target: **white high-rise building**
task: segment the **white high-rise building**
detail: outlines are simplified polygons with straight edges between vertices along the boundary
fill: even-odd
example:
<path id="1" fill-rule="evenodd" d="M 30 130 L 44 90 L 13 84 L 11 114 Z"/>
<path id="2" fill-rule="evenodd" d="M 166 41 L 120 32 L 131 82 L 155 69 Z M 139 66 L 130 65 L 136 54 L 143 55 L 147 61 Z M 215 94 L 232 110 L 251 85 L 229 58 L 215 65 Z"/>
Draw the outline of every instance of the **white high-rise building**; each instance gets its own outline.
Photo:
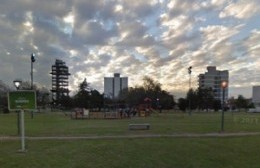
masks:
<path id="1" fill-rule="evenodd" d="M 113 99 L 118 97 L 119 94 L 121 90 L 126 89 L 124 88 L 128 88 L 128 78 L 126 77 L 120 77 L 120 73 L 114 73 L 114 77 L 105 77 L 104 80 L 104 94 L 106 97 L 113 98 Z"/>
<path id="2" fill-rule="evenodd" d="M 253 86 L 253 90 L 252 101 L 254 104 L 256 108 L 260 108 L 260 86 Z"/>
<path id="3" fill-rule="evenodd" d="M 199 87 L 202 88 L 212 88 L 212 89 L 214 93 L 214 98 L 222 101 L 223 95 L 223 91 L 221 87 L 221 83 L 222 81 L 226 81 L 229 82 L 229 74 L 228 70 L 221 71 L 217 70 L 215 66 L 208 66 L 207 69 L 208 72 L 199 75 Z M 227 88 L 225 90 L 225 102 L 228 98 L 228 85 Z"/>

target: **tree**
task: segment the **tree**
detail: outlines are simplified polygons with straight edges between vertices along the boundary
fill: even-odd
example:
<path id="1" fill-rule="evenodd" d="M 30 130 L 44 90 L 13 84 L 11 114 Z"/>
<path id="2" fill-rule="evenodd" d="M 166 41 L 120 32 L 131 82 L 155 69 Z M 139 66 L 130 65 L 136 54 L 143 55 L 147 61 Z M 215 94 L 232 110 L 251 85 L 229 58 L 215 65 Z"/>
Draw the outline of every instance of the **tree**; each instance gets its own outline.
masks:
<path id="1" fill-rule="evenodd" d="M 93 108 L 99 108 L 99 112 L 102 107 L 103 107 L 104 103 L 104 99 L 102 94 L 101 94 L 96 90 L 91 90 L 90 95 L 90 107 Z"/>
<path id="2" fill-rule="evenodd" d="M 248 107 L 248 103 L 246 99 L 241 95 L 238 95 L 238 97 L 236 101 L 235 100 L 236 107 L 240 110 L 242 108 L 247 108 Z"/>
<path id="3" fill-rule="evenodd" d="M 145 76 L 143 79 L 143 85 L 141 86 L 137 86 L 122 90 L 119 95 L 119 101 L 124 102 L 131 106 L 135 106 L 139 104 L 143 104 L 144 103 L 144 99 L 148 98 L 151 100 L 151 104 L 153 108 L 158 108 L 159 105 L 160 107 L 161 108 L 168 109 L 172 108 L 175 104 L 174 99 L 175 98 L 166 91 L 161 89 L 161 84 L 153 80 L 152 78 Z"/>
<path id="4" fill-rule="evenodd" d="M 0 109 L 3 108 L 4 113 L 8 113 L 9 112 L 7 107 L 8 105 L 7 98 L 7 94 L 9 90 L 10 92 L 10 89 L 4 82 L 0 81 Z"/>
<path id="5" fill-rule="evenodd" d="M 236 109 L 236 101 L 234 97 L 231 97 L 228 101 L 228 103 L 230 107 L 231 111 L 232 110 Z"/>
<path id="6" fill-rule="evenodd" d="M 47 105 L 51 102 L 50 97 L 50 91 L 44 87 L 39 88 L 35 86 L 35 87 L 39 89 L 36 90 L 37 98 L 37 106 L 41 106 L 42 108 L 46 108 Z"/>
<path id="7" fill-rule="evenodd" d="M 221 105 L 221 101 L 216 99 L 214 99 L 213 103 L 213 107 L 214 111 L 217 111 L 221 109 L 222 108 Z"/>
<path id="8" fill-rule="evenodd" d="M 213 109 L 215 104 L 213 104 L 218 102 L 215 102 L 214 97 L 214 93 L 212 89 L 213 88 L 201 88 L 199 87 L 196 92 L 197 92 L 197 104 L 198 102 L 197 106 L 198 108 L 204 110 L 205 108 L 208 112 L 208 109 Z"/>
<path id="9" fill-rule="evenodd" d="M 85 78 L 82 83 L 79 84 L 79 92 L 85 92 L 89 93 L 90 91 L 90 84 L 88 83 L 86 78 Z"/>
<path id="10" fill-rule="evenodd" d="M 135 86 L 137 87 L 133 87 L 126 89 L 124 89 L 120 92 L 119 97 L 119 101 L 124 102 L 131 106 L 135 106 L 143 102 L 143 101 L 146 96 L 146 92 L 144 88 L 143 87 L 139 87 Z"/>
<path id="11" fill-rule="evenodd" d="M 176 103 L 175 104 L 174 97 L 167 92 L 168 91 L 162 90 L 161 86 L 163 86 L 158 82 L 153 80 L 152 78 L 145 76 L 143 79 L 143 88 L 145 92 L 145 97 L 143 97 L 143 99 L 146 97 L 150 98 L 152 100 L 152 104 L 153 108 L 158 108 L 159 105 L 161 107 L 159 108 L 168 109 L 172 109 Z"/>
<path id="12" fill-rule="evenodd" d="M 78 93 L 74 96 L 75 104 L 78 107 L 85 108 L 89 108 L 90 106 L 90 90 L 89 83 L 87 83 L 86 77 L 81 84 L 80 82 L 79 86 L 79 90 Z"/>
<path id="13" fill-rule="evenodd" d="M 31 83 L 28 81 L 22 81 L 19 89 L 22 90 L 31 90 Z M 33 89 L 36 89 L 36 85 L 34 85 Z"/>
<path id="14" fill-rule="evenodd" d="M 192 89 L 191 89 L 187 92 L 186 99 L 188 104 L 187 105 L 188 108 L 190 106 L 191 109 L 196 109 L 198 106 L 198 100 L 196 91 L 195 91 Z"/>
<path id="15" fill-rule="evenodd" d="M 181 111 L 185 111 L 188 106 L 188 102 L 187 99 L 181 98 L 179 98 L 178 101 L 178 106 Z"/>
<path id="16" fill-rule="evenodd" d="M 186 98 L 187 102 L 187 107 L 188 107 L 190 103 L 191 109 L 207 110 L 212 109 L 217 110 L 221 108 L 221 106 L 220 101 L 214 98 L 214 92 L 212 88 L 200 88 L 200 87 L 195 90 L 191 89 L 187 92 Z"/>
<path id="17" fill-rule="evenodd" d="M 163 90 L 160 94 L 159 97 L 159 102 L 163 109 L 172 109 L 176 104 L 174 100 L 174 96 L 169 94 L 169 93 Z"/>
<path id="18" fill-rule="evenodd" d="M 151 78 L 147 76 L 146 75 L 143 79 L 143 87 L 146 91 L 159 92 L 163 89 L 161 89 L 161 84 L 155 81 Z"/>
<path id="19" fill-rule="evenodd" d="M 104 100 L 103 95 L 98 92 L 97 90 L 93 89 L 93 91 L 90 87 L 90 84 L 87 82 L 86 77 L 81 84 L 80 82 L 79 86 L 79 91 L 77 93 L 74 97 L 74 105 L 78 107 L 85 108 L 97 108 L 101 109 L 101 108 L 104 104 Z"/>

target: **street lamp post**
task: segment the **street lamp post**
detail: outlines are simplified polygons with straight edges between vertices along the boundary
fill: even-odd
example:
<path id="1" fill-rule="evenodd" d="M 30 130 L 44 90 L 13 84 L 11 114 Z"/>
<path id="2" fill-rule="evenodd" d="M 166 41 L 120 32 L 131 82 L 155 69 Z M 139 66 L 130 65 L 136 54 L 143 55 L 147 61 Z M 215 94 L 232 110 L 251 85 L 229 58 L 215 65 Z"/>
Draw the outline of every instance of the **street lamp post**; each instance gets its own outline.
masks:
<path id="1" fill-rule="evenodd" d="M 31 90 L 33 90 L 33 64 L 36 60 L 35 59 L 35 55 L 33 52 L 31 55 Z"/>
<path id="2" fill-rule="evenodd" d="M 228 84 L 228 82 L 227 81 L 223 81 L 221 82 L 222 94 L 222 110 L 221 125 L 221 130 L 223 133 L 224 129 L 224 118 L 225 104 L 225 89 L 227 88 Z"/>
<path id="3" fill-rule="evenodd" d="M 160 99 L 158 97 L 156 100 L 156 104 L 157 108 L 159 111 L 160 114 L 162 111 L 160 103 Z"/>
<path id="4" fill-rule="evenodd" d="M 191 65 L 188 69 L 189 79 L 189 91 L 188 94 L 191 90 L 191 75 L 192 71 L 192 67 Z M 191 115 L 191 96 L 189 96 L 189 115 Z"/>
<path id="5" fill-rule="evenodd" d="M 21 148 L 20 152 L 24 152 L 26 151 L 25 148 L 25 136 L 24 121 L 24 110 L 22 109 L 18 111 L 17 114 L 17 119 L 18 135 L 22 136 L 21 137 Z M 18 92 L 20 86 L 22 82 L 23 81 L 17 80 L 13 81 L 13 82 Z"/>
<path id="6" fill-rule="evenodd" d="M 20 114 L 18 110 L 17 113 L 17 132 L 19 136 L 21 134 L 20 129 Z M 14 80 L 13 83 L 16 88 L 16 90 L 19 90 L 20 86 L 22 82 L 23 81 L 18 80 Z"/>
<path id="7" fill-rule="evenodd" d="M 35 55 L 33 52 L 31 55 L 31 90 L 33 90 L 33 64 L 36 60 L 35 59 Z M 33 111 L 31 111 L 31 118 L 33 118 Z"/>

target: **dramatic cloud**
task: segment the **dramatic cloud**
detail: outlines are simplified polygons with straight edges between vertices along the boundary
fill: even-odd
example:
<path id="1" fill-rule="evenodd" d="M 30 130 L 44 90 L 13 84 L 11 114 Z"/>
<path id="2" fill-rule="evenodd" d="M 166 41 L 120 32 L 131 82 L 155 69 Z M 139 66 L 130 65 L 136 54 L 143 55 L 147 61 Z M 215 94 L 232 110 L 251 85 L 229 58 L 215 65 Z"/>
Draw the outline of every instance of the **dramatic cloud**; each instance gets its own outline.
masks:
<path id="1" fill-rule="evenodd" d="M 257 11 L 259 15 L 260 7 L 260 2 L 258 1 L 252 1 L 243 0 L 233 3 L 232 2 L 224 8 L 224 10 L 219 14 L 220 18 L 229 17 L 234 17 L 240 19 L 247 19 L 251 17 L 257 13 Z"/>
<path id="2" fill-rule="evenodd" d="M 34 67 L 35 83 L 50 88 L 51 84 L 50 70 L 56 59 L 62 59 L 69 66 L 70 74 L 70 89 L 73 91 L 77 90 L 77 86 L 86 78 L 93 88 L 103 92 L 103 80 L 105 76 L 111 76 L 117 71 L 123 76 L 128 76 L 130 86 L 139 85 L 144 75 L 150 76 L 161 83 L 163 87 L 178 97 L 184 95 L 188 88 L 189 75 L 186 68 L 193 66 L 192 78 L 193 88 L 197 87 L 197 75 L 205 72 L 207 66 L 216 66 L 221 70 L 230 70 L 230 96 L 241 94 L 251 98 L 252 85 L 260 85 L 260 56 L 260 48 L 259 44 L 260 36 L 259 23 L 260 9 L 259 0 L 197 0 L 193 1 L 187 0 L 152 0 L 148 1 L 142 0 L 59 0 L 46 0 L 42 1 L 30 0 L 2 0 L 0 7 L 0 80 L 11 86 L 14 79 L 19 78 L 26 81 L 30 81 L 30 53 L 36 53 L 36 60 Z"/>

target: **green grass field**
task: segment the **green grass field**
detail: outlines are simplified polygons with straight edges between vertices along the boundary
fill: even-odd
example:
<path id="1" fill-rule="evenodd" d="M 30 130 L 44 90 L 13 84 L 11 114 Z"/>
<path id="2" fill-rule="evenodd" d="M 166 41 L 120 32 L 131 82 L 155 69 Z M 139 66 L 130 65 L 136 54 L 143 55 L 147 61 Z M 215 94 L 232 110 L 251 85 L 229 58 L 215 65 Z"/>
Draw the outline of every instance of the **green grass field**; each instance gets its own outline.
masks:
<path id="1" fill-rule="evenodd" d="M 73 120 L 68 116 L 66 116 L 62 113 L 39 113 L 35 114 L 33 119 L 30 118 L 30 113 L 26 113 L 25 120 L 26 136 L 73 136 L 106 135 L 117 135 L 140 134 L 166 134 L 189 133 L 204 133 L 219 132 L 221 127 L 221 113 L 197 113 L 190 116 L 186 114 L 178 113 L 156 114 L 150 117 L 144 118 L 120 119 L 99 119 Z M 224 128 L 226 132 L 255 132 L 260 131 L 260 114 L 255 114 L 239 113 L 235 114 L 227 113 L 225 116 Z M 17 117 L 15 113 L 9 114 L 0 114 L 0 136 L 17 136 Z M 147 131 L 129 131 L 127 125 L 131 123 L 151 123 L 151 129 Z"/>
<path id="2" fill-rule="evenodd" d="M 147 167 L 151 168 L 166 167 L 172 168 L 175 167 L 206 168 L 210 167 L 239 168 L 258 168 L 260 164 L 259 154 L 260 144 L 260 135 L 255 136 L 231 137 L 205 137 L 195 138 L 183 137 L 153 138 L 123 138 L 107 139 L 85 140 L 26 140 L 27 153 L 18 153 L 17 151 L 20 147 L 20 141 L 16 140 L 0 140 L 0 168 L 20 168 L 61 167 L 65 168 L 84 167 L 99 167 L 140 168 Z M 177 113 L 157 114 L 147 118 L 137 118 L 118 120 L 72 120 L 67 116 L 62 113 L 39 113 L 35 114 L 34 119 L 30 119 L 30 114 L 26 112 L 25 123 L 25 129 L 26 136 L 81 136 L 124 135 L 166 134 L 202 133 L 211 133 L 220 131 L 220 113 L 197 113 L 190 116 L 186 114 Z M 260 132 L 260 115 L 256 114 L 236 113 L 237 114 L 225 113 L 225 133 L 250 132 Z M 17 136 L 17 121 L 16 114 L 0 114 L 0 136 Z M 151 123 L 151 129 L 146 131 L 128 131 L 128 123 Z"/>

